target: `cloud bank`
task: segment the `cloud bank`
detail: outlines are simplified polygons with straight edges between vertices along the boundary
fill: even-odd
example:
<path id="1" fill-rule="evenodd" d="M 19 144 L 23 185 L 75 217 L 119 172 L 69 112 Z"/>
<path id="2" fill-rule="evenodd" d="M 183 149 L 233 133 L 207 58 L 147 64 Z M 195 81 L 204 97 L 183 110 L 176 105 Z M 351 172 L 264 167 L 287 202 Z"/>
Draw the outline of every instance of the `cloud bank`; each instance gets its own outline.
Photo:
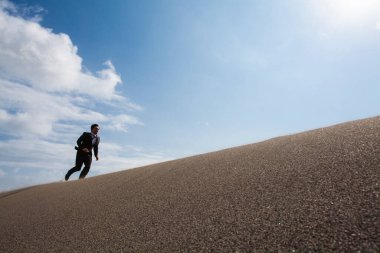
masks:
<path id="1" fill-rule="evenodd" d="M 100 123 L 103 129 L 111 131 L 128 132 L 128 125 L 143 125 L 140 120 L 126 112 L 141 110 L 142 107 L 129 101 L 126 97 L 118 93 L 116 89 L 123 81 L 110 60 L 105 61 L 104 68 L 92 74 L 82 63 L 82 58 L 77 54 L 78 50 L 67 34 L 61 33 L 57 34 L 51 30 L 40 25 L 41 16 L 32 12 L 40 12 L 42 8 L 31 8 L 23 9 L 8 1 L 0 1 L 0 142 L 0 184 L 5 185 L 6 176 L 28 168 L 39 170 L 51 170 L 56 172 L 50 179 L 57 177 L 58 170 L 72 165 L 73 143 L 82 129 L 95 122 Z M 114 156 L 113 160 L 121 162 L 118 166 L 130 164 L 130 160 L 120 157 Z M 153 161 L 141 159 L 139 164 L 145 164 Z M 103 145 L 107 154 L 107 147 L 115 147 L 115 144 Z M 22 177 L 24 181 L 35 182 L 29 177 Z"/>
<path id="2" fill-rule="evenodd" d="M 0 62 L 1 76 L 6 79 L 15 81 L 29 86 L 41 92 L 72 92 L 89 95 L 95 98 L 112 100 L 122 98 L 114 93 L 117 85 L 121 83 L 121 78 L 116 72 L 114 67 L 110 61 L 105 61 L 105 68 L 98 71 L 94 74 L 83 71 L 82 60 L 77 54 L 77 47 L 73 45 L 68 35 L 62 33 L 56 34 L 49 29 L 43 27 L 38 23 L 20 18 L 22 17 L 12 16 L 3 8 L 0 15 L 0 31 L 2 35 L 0 42 Z"/>
<path id="3" fill-rule="evenodd" d="M 19 135 L 20 130 L 25 134 L 52 134 L 54 124 L 61 121 L 90 121 L 105 122 L 111 120 L 114 126 L 116 121 L 119 130 L 126 131 L 127 124 L 142 124 L 137 119 L 131 116 L 119 115 L 104 115 L 88 108 L 89 101 L 105 102 L 115 101 L 127 105 L 127 99 L 116 93 L 116 86 L 122 83 L 121 77 L 117 74 L 115 68 L 109 60 L 105 62 L 105 68 L 100 70 L 93 74 L 86 70 L 82 64 L 82 59 L 77 53 L 77 48 L 66 34 L 56 34 L 51 30 L 43 27 L 38 23 L 19 16 L 13 16 L 9 13 L 17 7 L 4 0 L 0 6 L 0 31 L 2 35 L 0 41 L 0 84 L 2 89 L 0 109 L 1 132 L 12 135 Z M 32 125 L 27 122 L 34 122 Z"/>

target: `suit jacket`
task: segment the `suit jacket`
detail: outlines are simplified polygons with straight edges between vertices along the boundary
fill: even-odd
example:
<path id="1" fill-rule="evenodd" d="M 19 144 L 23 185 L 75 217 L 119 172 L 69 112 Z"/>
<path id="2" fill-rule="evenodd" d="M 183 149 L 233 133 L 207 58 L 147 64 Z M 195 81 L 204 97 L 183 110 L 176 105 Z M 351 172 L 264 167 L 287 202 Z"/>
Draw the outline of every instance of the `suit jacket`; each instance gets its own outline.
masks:
<path id="1" fill-rule="evenodd" d="M 94 149 L 94 155 L 97 156 L 98 154 L 98 146 L 100 141 L 100 137 L 98 135 L 94 144 L 92 142 L 92 134 L 88 132 L 85 132 L 78 138 L 77 143 L 78 147 L 78 151 L 84 149 L 82 148 L 87 148 L 90 152 L 92 155 L 92 149 Z"/>

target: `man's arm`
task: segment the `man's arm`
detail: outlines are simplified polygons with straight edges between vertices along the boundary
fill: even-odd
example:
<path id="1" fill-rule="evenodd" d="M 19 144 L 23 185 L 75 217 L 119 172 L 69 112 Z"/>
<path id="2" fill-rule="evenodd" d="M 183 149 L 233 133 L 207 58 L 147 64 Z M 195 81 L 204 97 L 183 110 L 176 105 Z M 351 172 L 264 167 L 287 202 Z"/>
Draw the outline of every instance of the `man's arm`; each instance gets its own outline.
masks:
<path id="1" fill-rule="evenodd" d="M 78 138 L 77 142 L 77 146 L 80 148 L 81 148 L 84 137 L 84 133 Z"/>
<path id="2" fill-rule="evenodd" d="M 97 137 L 97 141 L 95 145 L 94 146 L 94 154 L 96 158 L 96 160 L 100 159 L 98 157 L 98 145 L 100 141 L 100 137 Z"/>

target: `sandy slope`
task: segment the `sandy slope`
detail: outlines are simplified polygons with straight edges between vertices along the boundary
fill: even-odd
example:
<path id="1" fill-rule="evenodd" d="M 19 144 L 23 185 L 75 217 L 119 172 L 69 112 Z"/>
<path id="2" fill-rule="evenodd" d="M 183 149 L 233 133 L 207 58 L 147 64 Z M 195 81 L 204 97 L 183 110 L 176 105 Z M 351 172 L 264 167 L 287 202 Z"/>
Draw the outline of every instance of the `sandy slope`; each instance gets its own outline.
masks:
<path id="1" fill-rule="evenodd" d="M 269 140 L 263 142 L 135 169 L 91 178 L 81 181 L 72 181 L 39 186 L 0 195 L 0 252 L 158 252 L 221 252 L 274 251 L 294 252 L 317 251 L 347 251 L 380 252 L 380 117 L 368 119 Z"/>

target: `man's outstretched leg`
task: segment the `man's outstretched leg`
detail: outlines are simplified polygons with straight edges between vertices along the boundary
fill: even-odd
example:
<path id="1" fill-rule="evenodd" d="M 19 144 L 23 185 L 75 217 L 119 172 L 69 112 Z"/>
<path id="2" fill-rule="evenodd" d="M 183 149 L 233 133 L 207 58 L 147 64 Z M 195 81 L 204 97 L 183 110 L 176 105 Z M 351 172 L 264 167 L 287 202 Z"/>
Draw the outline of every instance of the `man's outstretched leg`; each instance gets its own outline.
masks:
<path id="1" fill-rule="evenodd" d="M 84 159 L 82 157 L 79 153 L 80 152 L 77 152 L 75 166 L 69 170 L 65 176 L 65 181 L 68 181 L 69 177 L 75 172 L 80 171 L 83 163 L 84 163 Z"/>
<path id="2" fill-rule="evenodd" d="M 69 170 L 65 176 L 65 181 L 68 181 L 69 178 L 73 173 L 81 170 L 81 165 L 79 166 L 75 166 Z"/>

